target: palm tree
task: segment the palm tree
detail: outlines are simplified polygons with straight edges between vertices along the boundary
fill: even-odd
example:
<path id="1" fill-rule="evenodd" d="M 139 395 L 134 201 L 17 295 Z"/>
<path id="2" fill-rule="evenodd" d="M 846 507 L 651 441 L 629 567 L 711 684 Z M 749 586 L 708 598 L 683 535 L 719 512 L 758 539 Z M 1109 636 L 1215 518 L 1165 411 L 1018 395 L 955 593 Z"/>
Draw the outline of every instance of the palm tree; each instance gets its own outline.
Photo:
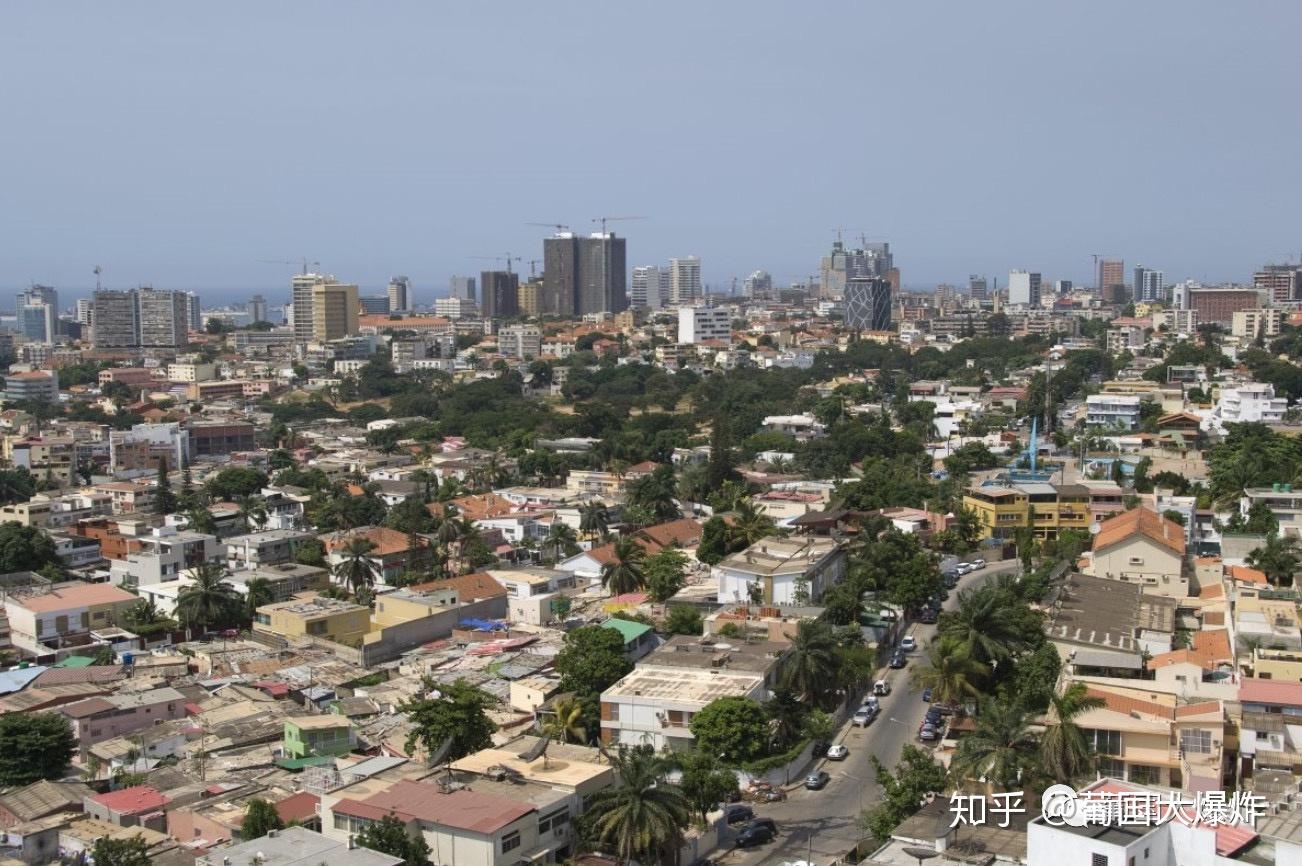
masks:
<path id="1" fill-rule="evenodd" d="M 576 546 L 577 538 L 573 530 L 569 525 L 558 519 L 554 519 L 544 542 L 553 552 L 553 559 L 560 560 L 562 553 Z"/>
<path id="2" fill-rule="evenodd" d="M 622 862 L 636 860 L 642 863 L 668 866 L 676 861 L 684 831 L 691 819 L 691 810 L 687 798 L 681 788 L 666 781 L 667 764 L 648 746 L 630 748 L 623 745 L 612 758 L 617 778 L 617 784 L 594 795 L 586 816 L 591 822 L 596 842 L 603 848 L 614 851 Z"/>
<path id="3" fill-rule="evenodd" d="M 369 591 L 376 581 L 378 568 L 370 558 L 370 553 L 376 546 L 364 536 L 358 535 L 348 539 L 341 550 L 342 560 L 334 567 L 334 575 L 339 582 L 344 585 L 356 596 L 364 591 Z"/>
<path id="4" fill-rule="evenodd" d="M 215 626 L 225 626 L 238 618 L 241 604 L 241 600 L 235 589 L 225 581 L 226 569 L 220 564 L 205 562 L 189 570 L 192 584 L 180 592 L 177 599 L 177 613 L 187 628 L 197 628 L 206 632 Z"/>
<path id="5" fill-rule="evenodd" d="M 1049 723 L 1041 739 L 1041 757 L 1045 771 L 1054 779 L 1067 781 L 1079 778 L 1091 767 L 1092 759 L 1091 749 L 1082 729 L 1074 721 L 1081 713 L 1103 706 L 1104 702 L 1101 698 L 1089 695 L 1086 683 L 1073 682 L 1060 693 L 1050 697 L 1050 716 Z"/>
<path id="6" fill-rule="evenodd" d="M 198 505 L 187 513 L 189 528 L 194 532 L 212 535 L 218 533 L 215 521 L 210 511 L 202 505 Z"/>
<path id="7" fill-rule="evenodd" d="M 773 690 L 772 697 L 765 705 L 765 711 L 770 721 L 774 743 L 779 750 L 784 749 L 797 741 L 804 731 L 804 721 L 810 710 L 807 706 L 791 688 L 781 686 Z"/>
<path id="8" fill-rule="evenodd" d="M 422 502 L 428 503 L 433 500 L 432 491 L 438 484 L 438 480 L 436 476 L 427 470 L 423 469 L 418 469 L 411 473 L 410 480 L 414 483 L 420 485 L 421 496 Z"/>
<path id="9" fill-rule="evenodd" d="M 270 581 L 266 578 L 256 577 L 248 580 L 246 586 L 247 593 L 246 600 L 247 618 L 251 620 L 256 616 L 257 608 L 274 602 L 275 594 Z"/>
<path id="10" fill-rule="evenodd" d="M 590 539 L 594 539 L 605 534 L 608 528 L 609 519 L 607 510 L 605 505 L 598 501 L 593 501 L 580 506 L 580 531 L 586 533 Z"/>
<path id="11" fill-rule="evenodd" d="M 940 628 L 941 636 L 952 638 L 966 647 L 971 658 L 984 664 L 1006 659 L 1022 644 L 1013 617 L 1013 610 L 1006 605 L 1003 596 L 987 587 L 975 590 L 964 590 L 958 594 L 958 609 L 943 617 Z"/>
<path id="12" fill-rule="evenodd" d="M 247 496 L 240 499 L 238 503 L 238 519 L 245 532 L 256 530 L 261 530 L 268 520 L 268 516 L 264 501 L 259 497 Z"/>
<path id="13" fill-rule="evenodd" d="M 792 642 L 786 665 L 785 684 L 811 705 L 823 706 L 836 686 L 835 672 L 836 668 L 837 650 L 835 637 L 829 625 L 821 620 L 800 620 Z"/>
<path id="14" fill-rule="evenodd" d="M 951 765 L 952 770 L 960 779 L 984 780 L 1004 791 L 1018 788 L 1022 771 L 1028 767 L 1035 742 L 1029 728 L 1028 715 L 1019 703 L 1003 700 L 989 700 L 984 703 L 976 720 L 976 730 L 962 739 Z"/>
<path id="15" fill-rule="evenodd" d="M 931 689 L 935 700 L 949 704 L 957 704 L 981 695 L 977 683 L 989 675 L 989 668 L 970 657 L 968 646 L 951 637 L 942 637 L 932 642 L 928 652 L 926 664 L 914 669 L 911 680 L 919 687 Z"/>
<path id="16" fill-rule="evenodd" d="M 642 567 L 646 552 L 640 543 L 629 535 L 616 540 L 613 546 L 613 559 L 602 566 L 602 585 L 614 596 L 638 591 L 645 587 L 645 578 Z"/>
<path id="17" fill-rule="evenodd" d="M 737 502 L 734 512 L 734 518 L 729 534 L 733 537 L 736 548 L 744 548 L 776 532 L 773 520 L 766 515 L 764 506 L 757 506 L 747 497 Z"/>
<path id="18" fill-rule="evenodd" d="M 588 734 L 584 719 L 584 711 L 582 703 L 576 696 L 557 699 L 553 704 L 553 715 L 549 717 L 543 726 L 544 733 L 563 743 L 583 743 L 587 741 Z"/>
<path id="19" fill-rule="evenodd" d="M 1276 585 L 1287 583 L 1291 584 L 1299 565 L 1299 557 L 1295 538 L 1272 535 L 1267 538 L 1265 546 L 1252 550 L 1246 559 L 1249 565 L 1262 571 Z"/>

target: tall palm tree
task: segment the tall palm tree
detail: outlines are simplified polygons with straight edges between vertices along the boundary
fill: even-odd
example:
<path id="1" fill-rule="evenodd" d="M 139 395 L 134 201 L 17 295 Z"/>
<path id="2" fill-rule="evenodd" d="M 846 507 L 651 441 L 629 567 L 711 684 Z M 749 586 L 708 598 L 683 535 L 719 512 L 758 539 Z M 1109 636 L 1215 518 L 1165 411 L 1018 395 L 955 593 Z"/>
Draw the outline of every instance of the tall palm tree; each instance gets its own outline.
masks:
<path id="1" fill-rule="evenodd" d="M 787 659 L 785 675 L 785 684 L 811 705 L 824 706 L 837 686 L 835 677 L 837 648 L 835 637 L 829 625 L 823 621 L 805 619 L 798 624 Z"/>
<path id="2" fill-rule="evenodd" d="M 558 519 L 554 520 L 543 543 L 553 551 L 553 559 L 559 560 L 564 552 L 576 545 L 577 538 L 573 530 L 569 525 Z"/>
<path id="3" fill-rule="evenodd" d="M 644 548 L 632 536 L 625 536 L 616 540 L 613 546 L 613 559 L 602 566 L 602 585 L 614 596 L 638 591 L 645 587 L 645 576 L 643 572 L 643 564 L 646 553 Z"/>
<path id="4" fill-rule="evenodd" d="M 764 506 L 756 506 L 748 497 L 738 501 L 734 510 L 734 519 L 729 531 L 737 548 L 747 547 L 763 538 L 776 533 L 774 521 L 766 515 Z"/>
<path id="5" fill-rule="evenodd" d="M 958 596 L 958 608 L 941 619 L 940 632 L 942 636 L 952 638 L 966 647 L 971 658 L 983 664 L 1006 659 L 1020 646 L 1021 640 L 1016 628 L 1012 610 L 1005 604 L 1003 596 L 988 587 L 961 591 Z"/>
<path id="6" fill-rule="evenodd" d="M 1040 741 L 1041 753 L 1044 768 L 1055 780 L 1071 780 L 1079 778 L 1092 767 L 1092 753 L 1083 731 L 1076 723 L 1076 719 L 1081 713 L 1103 706 L 1104 702 L 1101 698 L 1089 695 L 1086 683 L 1072 682 L 1059 694 L 1051 695 L 1048 725 Z"/>
<path id="7" fill-rule="evenodd" d="M 981 692 L 977 684 L 990 674 L 989 668 L 971 657 L 968 646 L 952 637 L 943 637 L 931 642 L 925 664 L 913 670 L 912 679 L 917 686 L 931 689 L 935 700 L 950 704 L 956 704 L 979 696 Z"/>
<path id="8" fill-rule="evenodd" d="M 247 581 L 246 588 L 246 616 L 250 621 L 255 617 L 257 608 L 274 602 L 275 594 L 270 581 L 266 578 L 256 577 Z"/>
<path id="9" fill-rule="evenodd" d="M 606 506 L 598 501 L 593 501 L 580 506 L 580 530 L 586 534 L 590 539 L 594 539 L 605 534 L 608 528 L 609 518 Z"/>
<path id="10" fill-rule="evenodd" d="M 437 486 L 438 482 L 437 476 L 425 469 L 418 469 L 412 472 L 410 480 L 418 485 L 421 493 L 422 502 L 429 503 L 433 498 L 432 491 Z"/>
<path id="11" fill-rule="evenodd" d="M 1036 742 L 1029 729 L 1028 715 L 1019 703 L 1003 700 L 988 700 L 982 706 L 976 721 L 976 730 L 961 739 L 951 767 L 960 782 L 965 779 L 984 780 L 1004 791 L 1018 788 L 1022 771 L 1030 765 Z"/>
<path id="12" fill-rule="evenodd" d="M 584 711 L 582 703 L 576 696 L 557 699 L 553 704 L 553 715 L 548 718 L 543 726 L 544 733 L 563 743 L 585 743 L 588 737 L 587 728 L 584 722 Z"/>
<path id="13" fill-rule="evenodd" d="M 355 596 L 372 588 L 377 578 L 377 567 L 369 556 L 375 545 L 364 536 L 358 535 L 348 539 L 341 550 L 342 560 L 334 567 L 334 577 L 351 591 Z"/>
<path id="14" fill-rule="evenodd" d="M 781 686 L 773 690 L 771 698 L 765 705 L 765 711 L 770 721 L 773 739 L 777 749 L 784 749 L 797 741 L 804 731 L 804 721 L 809 712 L 809 708 L 791 688 Z"/>
<path id="15" fill-rule="evenodd" d="M 205 562 L 189 570 L 193 583 L 180 592 L 177 599 L 177 614 L 187 628 L 206 631 L 218 626 L 230 625 L 240 617 L 241 598 L 233 587 L 224 580 L 227 573 L 225 567 L 217 563 Z"/>
<path id="16" fill-rule="evenodd" d="M 667 764 L 649 746 L 631 748 L 622 745 L 612 758 L 618 782 L 612 787 L 597 793 L 586 813 L 600 847 L 614 851 L 623 863 L 636 860 L 642 863 L 668 866 L 676 861 L 684 830 L 690 824 L 691 810 L 687 798 L 681 788 L 666 781 Z"/>
<path id="17" fill-rule="evenodd" d="M 261 497 L 251 496 L 245 496 L 238 501 L 238 519 L 245 532 L 261 530 L 268 520 L 268 516 L 264 501 Z"/>

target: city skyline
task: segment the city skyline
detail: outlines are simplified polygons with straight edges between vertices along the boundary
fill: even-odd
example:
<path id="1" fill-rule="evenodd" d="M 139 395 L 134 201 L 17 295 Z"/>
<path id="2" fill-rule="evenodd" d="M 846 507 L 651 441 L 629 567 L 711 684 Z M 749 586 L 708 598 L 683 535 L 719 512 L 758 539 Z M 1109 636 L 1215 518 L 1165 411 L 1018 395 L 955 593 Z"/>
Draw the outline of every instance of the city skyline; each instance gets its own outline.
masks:
<path id="1" fill-rule="evenodd" d="M 1291 153 L 1302 119 L 1283 111 L 1302 65 L 1289 40 L 1302 18 L 1299 7 L 1159 2 L 1048 10 L 1024 2 L 950 9 L 941 21 L 925 9 L 851 6 L 838 10 L 838 27 L 775 3 L 664 6 L 591 10 L 579 29 L 537 7 L 515 7 L 506 24 L 486 10 L 399 3 L 380 9 L 329 8 L 316 14 L 251 4 L 179 11 L 153 2 L 71 9 L 44 5 L 8 10 L 0 38 L 0 72 L 23 85 L 6 95 L 6 162 L 24 167 L 7 182 L 0 287 L 11 294 L 34 282 L 56 286 L 69 299 L 93 287 L 92 267 L 103 265 L 105 285 L 126 289 L 143 283 L 219 296 L 285 287 L 293 268 L 264 262 L 302 258 L 378 294 L 393 273 L 409 274 L 417 302 L 446 294 L 448 275 L 480 271 L 473 257 L 503 253 L 541 259 L 543 235 L 527 223 L 563 219 L 584 235 L 607 213 L 646 216 L 618 232 L 628 239 L 628 269 L 694 253 L 702 258 L 702 283 L 719 289 L 764 268 L 779 286 L 815 273 L 838 227 L 892 244 L 906 289 L 963 283 L 969 272 L 999 277 L 1018 267 L 1090 286 L 1094 253 L 1160 268 L 1168 279 L 1245 280 L 1257 266 L 1298 256 L 1291 190 L 1302 186 L 1302 167 Z M 289 64 L 297 43 L 347 46 L 329 64 Z M 1127 131 L 1156 121 L 1166 132 L 1160 146 L 1138 147 Z M 897 34 L 874 44 L 871 74 L 859 65 L 865 31 Z M 485 67 L 475 59 L 486 40 L 514 62 Z M 629 55 L 632 37 L 674 46 L 665 53 Z M 557 88 L 583 91 L 573 110 L 557 110 Z M 113 40 L 131 49 L 103 65 L 98 47 Z M 675 117 L 662 130 L 643 124 L 648 113 Z M 845 112 L 846 99 L 870 101 L 872 111 Z M 1139 196 L 1149 204 L 1141 210 L 1111 206 Z M 818 46 L 816 64 L 794 45 Z M 326 130 L 304 150 L 301 133 Z"/>

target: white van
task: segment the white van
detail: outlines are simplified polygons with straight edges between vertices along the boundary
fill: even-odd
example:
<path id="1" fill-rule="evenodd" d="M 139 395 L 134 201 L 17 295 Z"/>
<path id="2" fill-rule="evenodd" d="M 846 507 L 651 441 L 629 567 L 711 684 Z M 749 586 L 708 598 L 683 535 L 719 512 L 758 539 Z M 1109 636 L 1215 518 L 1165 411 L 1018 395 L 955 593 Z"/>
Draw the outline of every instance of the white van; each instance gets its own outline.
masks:
<path id="1" fill-rule="evenodd" d="M 889 682 L 885 680 L 878 680 L 873 687 L 873 694 L 877 696 L 885 696 L 889 695 L 891 690 Z"/>

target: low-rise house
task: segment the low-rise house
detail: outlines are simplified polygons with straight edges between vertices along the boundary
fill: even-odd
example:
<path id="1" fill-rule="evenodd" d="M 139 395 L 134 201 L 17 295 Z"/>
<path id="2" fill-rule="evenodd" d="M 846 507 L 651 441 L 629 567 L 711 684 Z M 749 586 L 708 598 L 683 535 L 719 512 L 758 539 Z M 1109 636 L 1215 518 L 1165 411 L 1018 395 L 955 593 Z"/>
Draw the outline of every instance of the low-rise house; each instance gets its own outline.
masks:
<path id="1" fill-rule="evenodd" d="M 170 799 L 152 786 L 138 785 L 88 797 L 84 800 L 84 811 L 88 817 L 120 827 L 145 827 L 159 832 L 166 828 L 165 809 Z"/>
<path id="2" fill-rule="evenodd" d="M 139 587 L 175 581 L 184 574 L 204 564 L 224 565 L 225 546 L 212 535 L 165 526 L 154 529 L 151 534 L 140 538 L 141 550 L 114 561 L 110 564 L 110 581 L 120 586 Z"/>
<path id="3" fill-rule="evenodd" d="M 1172 651 L 1177 604 L 1174 599 L 1142 593 L 1142 586 L 1071 572 L 1058 588 L 1045 623 L 1046 636 L 1057 648 L 1066 668 L 1075 674 L 1122 673 L 1137 676 L 1143 670 L 1143 654 L 1156 655 Z"/>
<path id="4" fill-rule="evenodd" d="M 1276 590 L 1255 584 L 1235 584 L 1233 591 L 1234 630 L 1241 647 L 1251 640 L 1269 648 L 1302 649 L 1302 628 L 1299 620 L 1297 595 L 1293 592 Z"/>
<path id="5" fill-rule="evenodd" d="M 408 569 L 413 551 L 409 534 L 385 527 L 363 527 L 358 529 L 328 533 L 320 537 L 325 547 L 328 561 L 332 567 L 341 564 L 346 557 L 345 548 L 352 539 L 363 538 L 372 545 L 366 556 L 378 576 L 377 583 L 394 584 L 402 573 Z M 417 543 L 420 548 L 428 548 L 429 540 L 417 535 Z"/>
<path id="6" fill-rule="evenodd" d="M 233 571 L 245 570 L 291 562 L 300 546 L 305 542 L 316 537 L 314 533 L 284 529 L 272 529 L 229 537 L 225 541 L 227 566 Z"/>
<path id="7" fill-rule="evenodd" d="M 29 586 L 5 594 L 4 605 L 13 644 L 40 657 L 52 656 L 65 647 L 89 644 L 91 630 L 121 623 L 126 612 L 138 602 L 137 597 L 115 586 L 77 582 Z"/>
<path id="8" fill-rule="evenodd" d="M 1093 539 L 1090 566 L 1087 571 L 1097 577 L 1140 584 L 1146 593 L 1181 599 L 1189 596 L 1189 578 L 1185 571 L 1186 531 L 1180 525 L 1144 507 L 1138 507 L 1103 522 Z"/>
<path id="9" fill-rule="evenodd" d="M 310 593 L 303 593 L 290 600 L 261 606 L 256 611 L 252 627 L 254 631 L 293 641 L 304 638 L 317 638 L 358 648 L 370 628 L 370 611 L 368 607 L 351 602 Z"/>
<path id="10" fill-rule="evenodd" d="M 718 585 L 718 600 L 729 602 L 743 601 L 751 598 L 751 586 L 759 586 L 759 598 L 767 605 L 800 605 L 819 601 L 825 592 L 845 577 L 846 557 L 839 543 L 829 538 L 804 536 L 790 539 L 765 538 L 726 558 L 713 567 L 712 573 Z"/>
<path id="11" fill-rule="evenodd" d="M 1302 683 L 1248 678 L 1241 683 L 1238 697 L 1242 712 L 1239 741 L 1240 777 L 1246 779 L 1253 777 L 1258 770 L 1281 770 L 1295 775 L 1302 771 Z"/>
<path id="12" fill-rule="evenodd" d="M 346 716 L 330 713 L 319 715 L 301 716 L 285 719 L 282 748 L 286 759 L 293 760 L 315 757 L 344 755 L 351 751 L 355 744 L 355 738 L 351 721 Z"/>
<path id="13" fill-rule="evenodd" d="M 196 866 L 319 866 L 324 863 L 334 866 L 401 866 L 406 862 L 401 858 L 358 846 L 351 838 L 335 839 L 301 826 L 290 826 L 262 837 L 237 844 L 213 849 L 195 860 Z"/>
<path id="14" fill-rule="evenodd" d="M 84 800 L 95 793 L 84 784 L 77 782 L 59 782 L 43 780 L 18 788 L 12 789 L 0 796 L 0 827 L 11 828 L 19 824 L 52 815 L 59 815 L 82 812 Z"/>
<path id="15" fill-rule="evenodd" d="M 170 686 L 139 692 L 129 692 L 89 698 L 62 706 L 57 711 L 69 720 L 84 754 L 90 746 L 98 742 L 120 736 L 167 721 L 183 718 L 186 714 L 186 698 L 182 693 Z"/>
<path id="16" fill-rule="evenodd" d="M 225 578 L 241 594 L 247 597 L 249 583 L 253 581 L 265 581 L 273 600 L 277 602 L 286 601 L 295 595 L 307 592 L 322 592 L 330 586 L 331 575 L 328 569 L 292 562 L 284 562 L 273 565 L 260 566 L 248 571 L 237 571 Z"/>
<path id="17" fill-rule="evenodd" d="M 613 617 L 602 623 L 602 627 L 611 629 L 619 633 L 624 643 L 624 653 L 629 660 L 636 661 L 652 651 L 658 644 L 654 628 L 646 623 L 623 619 L 618 617 Z"/>

